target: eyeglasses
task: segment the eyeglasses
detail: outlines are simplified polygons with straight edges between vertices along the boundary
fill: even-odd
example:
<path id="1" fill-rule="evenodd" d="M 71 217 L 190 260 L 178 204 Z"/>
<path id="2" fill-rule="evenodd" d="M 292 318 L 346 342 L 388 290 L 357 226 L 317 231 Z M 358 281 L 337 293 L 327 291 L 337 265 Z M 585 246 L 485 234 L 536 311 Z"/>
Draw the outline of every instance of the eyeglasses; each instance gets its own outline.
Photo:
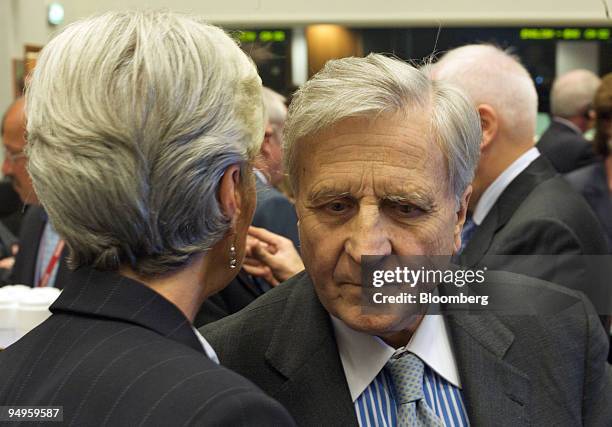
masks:
<path id="1" fill-rule="evenodd" d="M 26 154 L 22 151 L 20 151 L 16 153 L 12 153 L 5 149 L 4 152 L 4 159 L 8 161 L 10 164 L 14 164 L 17 160 L 21 158 L 26 157 Z"/>

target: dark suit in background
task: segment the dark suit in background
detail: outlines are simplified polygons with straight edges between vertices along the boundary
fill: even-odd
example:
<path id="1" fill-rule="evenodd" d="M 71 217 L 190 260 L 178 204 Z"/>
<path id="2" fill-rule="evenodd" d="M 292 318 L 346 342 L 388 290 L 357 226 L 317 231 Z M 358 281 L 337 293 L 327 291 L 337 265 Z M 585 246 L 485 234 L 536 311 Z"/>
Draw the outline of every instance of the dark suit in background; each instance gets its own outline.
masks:
<path id="1" fill-rule="evenodd" d="M 266 291 L 245 271 L 241 269 L 236 277 L 226 288 L 210 297 L 204 302 L 193 323 L 196 328 L 223 318 L 231 314 L 238 312 L 264 293 Z"/>
<path id="2" fill-rule="evenodd" d="M 608 180 L 603 162 L 600 161 L 576 170 L 564 176 L 572 187 L 578 192 L 583 195 L 598 218 L 604 230 L 608 245 L 608 249 L 612 251 L 612 195 L 608 187 Z"/>
<path id="3" fill-rule="evenodd" d="M 22 284 L 31 286 L 35 286 L 36 267 L 39 249 L 45 226 L 48 220 L 46 213 L 42 207 L 37 205 L 32 205 L 28 210 L 24 218 L 19 236 L 19 241 L 20 249 L 15 259 L 15 263 L 8 282 L 14 284 Z M 68 268 L 66 261 L 68 254 L 68 248 L 64 247 L 59 263 L 58 270 L 55 281 L 56 286 L 60 289 L 67 280 L 71 272 Z"/>
<path id="4" fill-rule="evenodd" d="M 0 180 L 0 220 L 14 235 L 18 235 L 26 208 L 20 198 L 17 192 L 14 190 L 13 185 L 8 179 Z"/>
<path id="5" fill-rule="evenodd" d="M 181 426 L 185 425 L 250 426 L 294 425 L 285 410 L 249 382 L 212 361 L 208 358 L 191 325 L 178 308 L 148 287 L 112 272 L 104 272 L 83 268 L 71 274 L 60 297 L 52 306 L 52 316 L 18 342 L 0 354 L 0 405 L 63 405 L 65 423 L 78 426 L 123 426 L 142 425 Z"/>
<path id="6" fill-rule="evenodd" d="M 261 278 L 254 277 L 241 270 L 237 277 L 223 290 L 207 299 L 194 320 L 194 326 L 199 327 L 239 311 L 265 292 L 270 289 L 271 285 Z M 290 239 L 297 249 L 299 246 L 299 238 L 297 226 L 297 216 L 293 205 L 288 198 L 275 188 L 256 177 L 257 203 L 253 219 L 252 225 L 263 228 Z"/>
<path id="7" fill-rule="evenodd" d="M 581 133 L 565 124 L 553 118 L 548 128 L 542 135 L 537 145 L 537 147 L 541 154 L 548 159 L 556 170 L 560 173 L 566 173 L 596 161 L 596 156 L 590 143 L 585 139 Z"/>
<path id="8" fill-rule="evenodd" d="M 582 295 L 533 279 L 509 273 L 496 273 L 497 282 L 488 282 L 478 286 L 494 286 L 515 301 L 538 301 L 557 300 L 567 307 L 563 312 L 546 316 L 497 316 L 490 313 L 446 316 L 447 326 L 463 387 L 463 395 L 469 419 L 473 426 L 532 426 L 548 425 L 571 426 L 575 425 L 598 426 L 608 425 L 612 419 L 612 375 L 605 359 L 608 343 L 591 306 Z M 330 317 L 319 301 L 307 273 L 301 273 L 267 293 L 244 310 L 201 329 L 218 353 L 222 364 L 250 379 L 286 407 L 300 426 L 353 426 L 358 424 L 339 354 Z"/>
<path id="9" fill-rule="evenodd" d="M 458 264 L 471 267 L 477 266 L 519 273 L 538 278 L 584 292 L 591 297 L 593 304 L 601 303 L 602 292 L 609 292 L 611 285 L 609 279 L 604 277 L 594 277 L 590 281 L 587 275 L 590 269 L 584 255 L 602 255 L 607 253 L 606 243 L 599 222 L 583 197 L 576 193 L 562 177 L 558 175 L 547 160 L 540 156 L 515 178 L 501 194 L 458 258 Z M 550 261 L 534 255 L 554 255 L 563 256 L 565 262 L 559 265 Z M 496 255 L 528 255 L 532 257 L 496 257 Z"/>
<path id="10" fill-rule="evenodd" d="M 256 184 L 257 194 L 257 203 L 252 223 L 253 226 L 264 228 L 272 232 L 290 239 L 296 248 L 299 248 L 299 235 L 297 227 L 297 217 L 294 206 L 285 195 L 272 186 L 264 182 L 257 176 Z"/>

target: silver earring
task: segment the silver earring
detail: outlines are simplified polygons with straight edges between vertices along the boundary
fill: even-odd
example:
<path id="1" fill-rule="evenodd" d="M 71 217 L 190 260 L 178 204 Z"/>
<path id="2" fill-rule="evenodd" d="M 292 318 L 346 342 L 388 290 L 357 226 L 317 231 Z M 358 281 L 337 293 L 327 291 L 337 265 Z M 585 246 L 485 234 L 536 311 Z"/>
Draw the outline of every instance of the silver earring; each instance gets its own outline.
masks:
<path id="1" fill-rule="evenodd" d="M 232 244 L 230 248 L 230 264 L 229 262 L 230 269 L 235 269 L 237 266 L 236 249 L 234 244 Z"/>

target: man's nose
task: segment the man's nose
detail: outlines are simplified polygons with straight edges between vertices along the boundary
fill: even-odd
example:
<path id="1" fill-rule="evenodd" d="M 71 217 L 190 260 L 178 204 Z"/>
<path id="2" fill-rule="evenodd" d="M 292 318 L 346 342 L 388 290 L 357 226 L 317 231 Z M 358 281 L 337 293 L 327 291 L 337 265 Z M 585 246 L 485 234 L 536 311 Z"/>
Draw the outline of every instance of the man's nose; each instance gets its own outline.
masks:
<path id="1" fill-rule="evenodd" d="M 385 218 L 382 216 L 378 206 L 369 206 L 361 208 L 356 216 L 352 218 L 350 230 L 351 233 L 345 244 L 345 250 L 350 257 L 357 263 L 361 264 L 361 256 L 366 255 L 375 255 L 382 256 L 392 254 L 392 246 L 389 234 L 385 222 Z"/>

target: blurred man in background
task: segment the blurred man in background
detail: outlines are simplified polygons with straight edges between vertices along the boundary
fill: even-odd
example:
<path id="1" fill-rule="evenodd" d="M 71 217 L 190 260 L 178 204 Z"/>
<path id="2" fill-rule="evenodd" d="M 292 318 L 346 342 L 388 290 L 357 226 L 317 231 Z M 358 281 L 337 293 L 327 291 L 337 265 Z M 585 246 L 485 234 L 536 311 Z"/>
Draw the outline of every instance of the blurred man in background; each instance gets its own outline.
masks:
<path id="1" fill-rule="evenodd" d="M 29 206 L 22 222 L 18 239 L 19 249 L 16 254 L 12 270 L 5 282 L 23 284 L 31 286 L 54 286 L 58 277 L 62 278 L 69 274 L 65 259 L 67 255 L 67 251 L 62 240 L 52 227 L 43 208 L 39 204 L 27 167 L 25 127 L 25 103 L 24 98 L 19 98 L 9 108 L 5 116 L 2 133 L 5 155 L 2 171 L 5 176 L 9 178 L 23 205 Z M 3 261 L 8 264 L 8 259 Z M 62 279 L 57 283 L 63 283 Z"/>
<path id="2" fill-rule="evenodd" d="M 491 45 L 468 45 L 447 52 L 433 67 L 434 77 L 456 83 L 468 93 L 479 113 L 483 132 L 480 148 L 480 158 L 472 184 L 473 190 L 468 211 L 470 215 L 465 225 L 459 263 L 466 266 L 486 266 L 490 268 L 521 273 L 585 292 L 596 304 L 610 287 L 608 279 L 601 277 L 586 278 L 589 271 L 588 258 L 583 256 L 607 254 L 603 232 L 594 214 L 585 201 L 555 170 L 534 144 L 537 109 L 537 93 L 530 75 L 517 58 Z M 556 255 L 554 259 L 534 255 Z M 560 256 L 567 262 L 558 263 Z"/>
<path id="3" fill-rule="evenodd" d="M 232 282 L 224 289 L 205 301 L 194 322 L 195 326 L 201 326 L 239 311 L 271 288 L 293 275 L 286 272 L 301 271 L 303 267 L 299 254 L 294 250 L 300 245 L 297 227 L 297 218 L 294 206 L 288 198 L 275 187 L 284 179 L 283 156 L 283 131 L 287 113 L 284 97 L 271 89 L 263 86 L 263 101 L 267 118 L 264 137 L 259 155 L 255 162 L 255 168 L 257 195 L 257 203 L 247 246 L 247 255 L 243 268 Z M 260 257 L 255 258 L 256 253 L 273 259 L 271 264 Z"/>
<path id="4" fill-rule="evenodd" d="M 253 221 L 254 226 L 263 228 L 290 239 L 296 247 L 300 245 L 297 229 L 297 218 L 293 204 L 279 191 L 275 187 L 281 183 L 284 177 L 283 160 L 283 131 L 287 113 L 284 96 L 264 86 L 263 91 L 263 98 L 267 116 L 267 124 L 259 158 L 256 162 L 255 169 L 257 180 L 257 205 Z"/>
<path id="5" fill-rule="evenodd" d="M 595 161 L 595 154 L 590 143 L 584 138 L 583 134 L 590 129 L 594 118 L 593 115 L 592 104 L 595 93 L 600 83 L 599 77 L 592 72 L 584 69 L 576 69 L 568 72 L 556 78 L 553 83 L 550 95 L 550 110 L 552 119 L 548 128 L 542 135 L 538 143 L 537 147 L 541 154 L 549 160 L 557 171 L 561 173 L 566 173 Z"/>

